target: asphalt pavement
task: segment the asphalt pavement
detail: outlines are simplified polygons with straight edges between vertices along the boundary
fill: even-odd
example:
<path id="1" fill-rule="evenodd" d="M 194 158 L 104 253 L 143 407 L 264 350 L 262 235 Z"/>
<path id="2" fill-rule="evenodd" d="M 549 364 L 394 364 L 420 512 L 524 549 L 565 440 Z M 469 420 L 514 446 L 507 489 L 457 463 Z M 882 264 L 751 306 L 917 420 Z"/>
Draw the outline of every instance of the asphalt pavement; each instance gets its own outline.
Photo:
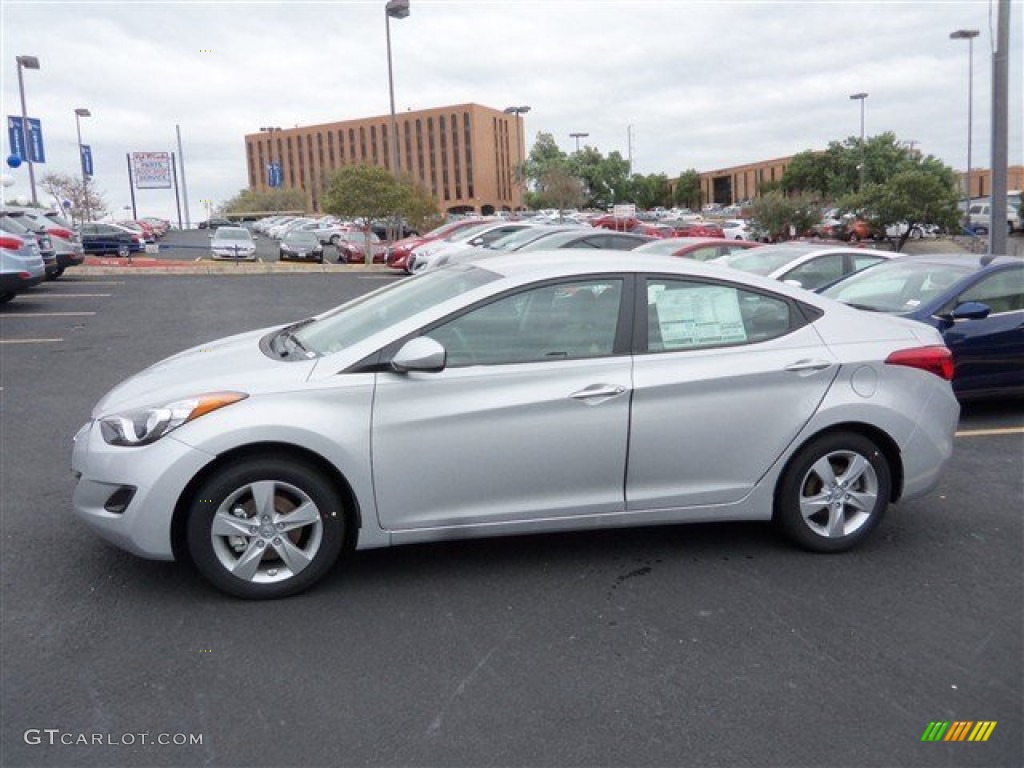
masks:
<path id="1" fill-rule="evenodd" d="M 100 395 L 123 378 L 174 352 L 221 336 L 306 317 L 387 282 L 391 275 L 354 268 L 325 273 L 229 275 L 102 274 L 77 269 L 0 310 L 1 662 L 0 766 L 1021 766 L 1022 743 L 1024 402 L 1007 400 L 965 408 L 954 457 L 935 493 L 893 508 L 865 547 L 828 557 L 797 551 L 764 524 L 710 524 L 459 542 L 352 553 L 316 590 L 287 600 L 259 603 L 234 600 L 211 589 L 185 565 L 142 561 L 102 542 L 71 517 L 70 440 Z M 934 721 L 995 721 L 987 742 L 923 742 L 922 735 Z"/>

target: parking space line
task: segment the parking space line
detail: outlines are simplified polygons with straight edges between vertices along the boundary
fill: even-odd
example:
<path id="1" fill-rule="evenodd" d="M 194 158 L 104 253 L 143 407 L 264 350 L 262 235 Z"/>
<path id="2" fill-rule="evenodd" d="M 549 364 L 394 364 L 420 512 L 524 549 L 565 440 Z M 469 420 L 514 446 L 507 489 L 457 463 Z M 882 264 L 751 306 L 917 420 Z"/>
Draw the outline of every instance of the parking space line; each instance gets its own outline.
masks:
<path id="1" fill-rule="evenodd" d="M 93 316 L 97 313 L 94 311 L 81 311 L 75 312 L 70 312 L 35 313 L 11 314 L 5 314 L 2 316 L 4 320 L 34 317 L 56 317 L 79 316 Z"/>
<path id="2" fill-rule="evenodd" d="M 81 298 L 110 297 L 114 294 L 108 293 L 41 293 L 37 294 L 32 294 L 31 299 L 41 298 L 45 299 L 54 298 Z"/>
<path id="3" fill-rule="evenodd" d="M 970 437 L 995 436 L 1017 434 L 1024 434 L 1024 426 L 1019 427 L 1001 428 L 970 430 L 959 431 L 955 433 L 955 437 Z"/>
<path id="4" fill-rule="evenodd" d="M 126 285 L 125 281 L 109 281 L 87 280 L 74 279 L 67 282 L 76 286 L 81 285 Z"/>
<path id="5" fill-rule="evenodd" d="M 27 344 L 50 343 L 59 343 L 65 340 L 62 338 L 32 338 L 28 339 L 0 339 L 0 344 Z"/>

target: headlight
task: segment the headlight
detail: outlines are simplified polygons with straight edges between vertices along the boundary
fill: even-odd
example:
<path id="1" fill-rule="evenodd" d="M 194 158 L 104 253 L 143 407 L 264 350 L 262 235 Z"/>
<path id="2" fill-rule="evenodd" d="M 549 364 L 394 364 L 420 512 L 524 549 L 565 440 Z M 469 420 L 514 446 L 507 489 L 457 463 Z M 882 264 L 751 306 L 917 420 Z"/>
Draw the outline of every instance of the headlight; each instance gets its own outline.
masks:
<path id="1" fill-rule="evenodd" d="M 220 408 L 247 398 L 247 394 L 239 392 L 217 392 L 198 396 L 160 405 L 110 415 L 99 419 L 102 437 L 108 444 L 116 446 L 136 447 L 150 444 L 182 425 Z"/>

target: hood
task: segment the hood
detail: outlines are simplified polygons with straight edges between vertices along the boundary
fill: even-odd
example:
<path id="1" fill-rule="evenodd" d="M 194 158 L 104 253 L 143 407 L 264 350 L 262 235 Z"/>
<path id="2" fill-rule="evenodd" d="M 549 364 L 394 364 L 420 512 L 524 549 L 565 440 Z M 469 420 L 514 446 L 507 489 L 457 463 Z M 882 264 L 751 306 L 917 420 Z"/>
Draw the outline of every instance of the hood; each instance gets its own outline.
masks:
<path id="1" fill-rule="evenodd" d="M 259 340 L 274 328 L 266 328 L 225 338 L 195 347 L 158 362 L 114 387 L 93 407 L 93 418 L 119 411 L 163 403 L 201 394 L 220 391 L 240 391 L 251 395 L 276 391 L 307 379 L 315 364 L 315 360 L 290 361 L 274 359 L 261 352 Z"/>

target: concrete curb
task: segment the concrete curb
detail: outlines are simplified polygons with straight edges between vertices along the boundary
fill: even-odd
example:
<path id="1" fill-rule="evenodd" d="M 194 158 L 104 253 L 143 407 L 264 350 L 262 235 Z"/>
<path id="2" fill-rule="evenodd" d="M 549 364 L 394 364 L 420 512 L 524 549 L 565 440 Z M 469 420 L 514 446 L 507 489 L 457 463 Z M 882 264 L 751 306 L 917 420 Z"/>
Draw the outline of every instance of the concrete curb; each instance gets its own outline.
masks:
<path id="1" fill-rule="evenodd" d="M 100 264 L 82 264 L 67 274 L 102 275 L 120 274 L 147 275 L 235 275 L 272 274 L 339 273 L 402 277 L 403 273 L 382 265 L 315 264 L 221 262 L 153 260 L 144 263 Z"/>

